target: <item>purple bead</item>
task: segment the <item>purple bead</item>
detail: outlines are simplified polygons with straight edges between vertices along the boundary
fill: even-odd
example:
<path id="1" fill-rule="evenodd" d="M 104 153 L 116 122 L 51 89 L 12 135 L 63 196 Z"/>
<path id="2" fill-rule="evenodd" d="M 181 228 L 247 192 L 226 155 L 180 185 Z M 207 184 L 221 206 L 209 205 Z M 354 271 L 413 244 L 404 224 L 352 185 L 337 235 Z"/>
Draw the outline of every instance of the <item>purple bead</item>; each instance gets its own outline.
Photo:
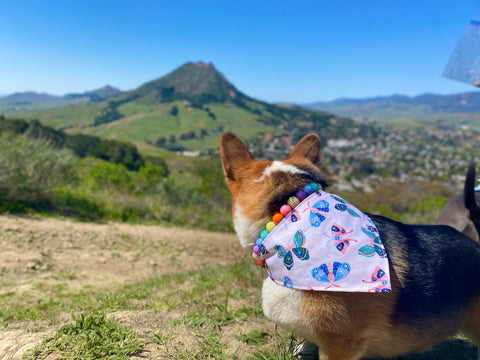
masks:
<path id="1" fill-rule="evenodd" d="M 301 201 L 302 201 L 306 198 L 308 194 L 303 190 L 299 190 L 298 192 L 297 190 L 296 197 Z"/>
<path id="2" fill-rule="evenodd" d="M 253 251 L 256 255 L 261 255 L 261 250 L 259 246 L 255 245 L 254 244 Z"/>

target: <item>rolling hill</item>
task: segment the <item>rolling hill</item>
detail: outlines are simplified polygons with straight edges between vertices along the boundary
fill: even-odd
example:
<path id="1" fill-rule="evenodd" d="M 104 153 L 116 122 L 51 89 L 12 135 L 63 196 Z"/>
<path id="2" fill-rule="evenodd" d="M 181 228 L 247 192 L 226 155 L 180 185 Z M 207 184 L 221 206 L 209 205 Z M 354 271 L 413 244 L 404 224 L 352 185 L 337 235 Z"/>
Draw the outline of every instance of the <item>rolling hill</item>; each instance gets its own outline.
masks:
<path id="1" fill-rule="evenodd" d="M 80 94 L 76 93 L 68 94 L 64 96 L 57 96 L 44 93 L 39 93 L 31 91 L 16 93 L 0 97 L 0 114 L 21 114 L 28 113 L 84 104 L 92 102 L 97 102 L 102 101 L 114 96 L 117 96 L 122 93 L 119 89 L 107 85 L 103 87 L 95 90 L 85 92 Z"/>
<path id="2" fill-rule="evenodd" d="M 480 126 L 480 91 L 448 95 L 426 94 L 413 97 L 398 95 L 360 99 L 341 98 L 330 102 L 318 102 L 304 105 L 307 109 L 329 111 L 342 116 L 346 116 L 368 120 L 377 120 L 381 122 L 389 122 L 403 120 L 411 120 L 418 123 L 427 124 L 456 126 L 464 124 L 476 126 Z"/>
<path id="3" fill-rule="evenodd" d="M 55 107 L 34 110 L 2 111 L 6 118 L 15 118 L 38 119 L 41 123 L 71 133 L 81 133 L 94 135 L 104 138 L 134 143 L 142 150 L 162 147 L 171 150 L 211 150 L 217 148 L 220 135 L 223 131 L 229 130 L 234 131 L 247 140 L 258 139 L 261 134 L 274 132 L 288 134 L 291 126 L 308 128 L 312 128 L 316 122 L 323 121 L 323 129 L 328 129 L 329 119 L 338 125 L 349 121 L 321 112 L 315 112 L 292 106 L 278 106 L 254 99 L 241 92 L 224 77 L 211 63 L 189 62 L 179 67 L 167 75 L 146 83 L 133 90 L 122 92 L 108 90 L 110 97 L 103 99 L 89 91 L 81 96 L 71 95 L 61 99 Z"/>

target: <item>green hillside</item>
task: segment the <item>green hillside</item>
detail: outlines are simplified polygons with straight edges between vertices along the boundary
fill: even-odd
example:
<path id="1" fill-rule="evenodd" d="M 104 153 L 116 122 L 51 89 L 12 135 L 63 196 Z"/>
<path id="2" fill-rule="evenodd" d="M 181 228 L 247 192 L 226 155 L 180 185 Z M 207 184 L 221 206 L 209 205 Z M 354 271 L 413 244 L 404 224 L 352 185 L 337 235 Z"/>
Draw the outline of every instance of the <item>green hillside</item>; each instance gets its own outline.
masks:
<path id="1" fill-rule="evenodd" d="M 191 150 L 204 151 L 216 149 L 221 133 L 228 130 L 233 131 L 248 140 L 257 140 L 262 133 L 273 132 L 288 134 L 289 127 L 294 123 L 300 123 L 308 127 L 313 127 L 319 116 L 326 119 L 334 116 L 323 113 L 316 113 L 296 107 L 277 106 L 253 99 L 236 89 L 211 63 L 189 62 L 160 78 L 142 85 L 134 90 L 116 93 L 109 90 L 109 94 L 119 94 L 104 100 L 86 101 L 84 97 L 63 99 L 64 106 L 33 111 L 18 111 L 12 114 L 5 113 L 6 117 L 37 119 L 43 124 L 64 130 L 69 134 L 80 133 L 95 135 L 104 138 L 135 143 L 141 149 L 148 147 L 152 151 L 151 146 L 172 150 Z M 85 102 L 75 104 L 70 102 L 81 100 Z"/>

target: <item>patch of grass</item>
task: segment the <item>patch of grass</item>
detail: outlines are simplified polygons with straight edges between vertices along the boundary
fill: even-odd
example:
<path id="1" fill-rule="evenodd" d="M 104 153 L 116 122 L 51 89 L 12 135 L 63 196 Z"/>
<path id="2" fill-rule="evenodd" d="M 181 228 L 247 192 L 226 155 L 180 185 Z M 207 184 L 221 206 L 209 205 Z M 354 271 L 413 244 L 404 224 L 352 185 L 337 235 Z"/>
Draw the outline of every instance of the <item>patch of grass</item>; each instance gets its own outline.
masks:
<path id="1" fill-rule="evenodd" d="M 208 359 L 229 360 L 238 359 L 238 358 L 235 352 L 233 355 L 228 355 L 226 352 L 227 348 L 225 344 L 221 342 L 219 338 L 217 333 L 213 331 L 209 331 L 204 334 L 195 334 L 199 339 L 199 345 L 198 349 L 193 350 L 185 349 L 185 351 L 175 355 L 175 358 L 184 360 L 199 359 L 197 360 Z"/>
<path id="2" fill-rule="evenodd" d="M 190 312 L 190 317 L 200 316 L 201 311 L 205 317 L 212 313 L 220 323 L 227 321 L 228 317 L 235 319 L 262 313 L 258 305 L 252 308 L 238 309 L 234 310 L 226 308 L 225 293 L 233 293 L 232 299 L 238 299 L 240 293 L 238 289 L 260 288 L 264 276 L 263 272 L 254 265 L 247 258 L 237 263 L 227 266 L 207 266 L 188 272 L 181 272 L 152 277 L 120 286 L 113 289 L 95 289 L 76 292 L 68 292 L 66 285 L 56 286 L 44 286 L 41 290 L 30 294 L 27 298 L 22 294 L 10 294 L 6 297 L 2 297 L 3 303 L 0 309 L 0 325 L 19 320 L 32 320 L 51 319 L 62 313 L 76 312 L 113 311 L 133 309 L 170 310 L 175 308 L 189 306 L 193 308 Z"/>
<path id="3" fill-rule="evenodd" d="M 250 345 L 259 346 L 264 344 L 268 342 L 271 335 L 268 331 L 264 331 L 254 330 L 247 333 L 245 334 L 242 332 L 236 337 L 238 340 L 246 343 Z"/>
<path id="4" fill-rule="evenodd" d="M 74 323 L 63 326 L 52 335 L 46 338 L 43 342 L 27 353 L 24 357 L 27 360 L 45 359 L 51 354 L 66 359 L 96 359 L 100 358 L 111 359 L 128 359 L 128 356 L 136 354 L 142 351 L 143 349 L 134 332 L 130 329 L 120 326 L 118 322 L 108 318 L 103 314 L 98 313 L 86 316 L 82 314 L 73 317 Z"/>
<path id="5" fill-rule="evenodd" d="M 249 317 L 261 315 L 261 310 L 259 307 L 249 308 L 242 308 L 231 310 L 228 309 L 228 294 L 223 303 L 215 302 L 216 301 L 207 302 L 195 301 L 195 311 L 188 311 L 179 319 L 174 320 L 172 323 L 175 325 L 183 325 L 190 328 L 196 328 L 204 326 L 215 327 L 225 326 L 238 321 L 247 319 Z"/>
<path id="6" fill-rule="evenodd" d="M 77 275 L 72 271 L 67 269 L 62 271 L 61 271 L 59 275 L 64 278 L 71 280 L 73 280 L 77 278 Z"/>
<path id="7" fill-rule="evenodd" d="M 296 359 L 293 354 L 293 348 L 298 342 L 291 333 L 289 333 L 282 335 L 276 329 L 273 335 L 275 339 L 275 346 L 266 348 L 261 348 L 255 351 L 249 356 L 242 360 L 292 360 Z M 258 334 L 254 336 L 258 336 Z"/>

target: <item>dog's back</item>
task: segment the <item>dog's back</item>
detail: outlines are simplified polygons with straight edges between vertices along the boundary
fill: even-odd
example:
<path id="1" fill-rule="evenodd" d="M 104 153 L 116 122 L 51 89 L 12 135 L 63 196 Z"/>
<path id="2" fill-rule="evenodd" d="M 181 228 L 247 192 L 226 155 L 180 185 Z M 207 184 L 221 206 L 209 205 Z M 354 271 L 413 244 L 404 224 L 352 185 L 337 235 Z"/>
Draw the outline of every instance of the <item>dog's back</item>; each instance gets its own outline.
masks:
<path id="1" fill-rule="evenodd" d="M 342 332 L 351 336 L 345 341 L 336 339 L 335 346 L 342 344 L 344 348 L 352 345 L 352 350 L 346 353 L 344 349 L 331 348 L 335 359 L 355 359 L 374 356 L 390 357 L 407 352 L 421 351 L 449 338 L 461 331 L 468 335 L 473 341 L 480 344 L 480 245 L 449 226 L 405 225 L 381 216 L 371 216 L 378 229 L 391 263 L 390 272 L 393 292 L 374 295 L 358 293 L 347 294 L 312 292 L 305 293 L 304 309 L 308 317 L 316 319 L 316 331 L 324 338 L 329 338 L 329 334 Z M 325 342 L 320 345 L 328 347 L 329 343 Z M 331 309 L 327 304 L 336 304 Z"/>

